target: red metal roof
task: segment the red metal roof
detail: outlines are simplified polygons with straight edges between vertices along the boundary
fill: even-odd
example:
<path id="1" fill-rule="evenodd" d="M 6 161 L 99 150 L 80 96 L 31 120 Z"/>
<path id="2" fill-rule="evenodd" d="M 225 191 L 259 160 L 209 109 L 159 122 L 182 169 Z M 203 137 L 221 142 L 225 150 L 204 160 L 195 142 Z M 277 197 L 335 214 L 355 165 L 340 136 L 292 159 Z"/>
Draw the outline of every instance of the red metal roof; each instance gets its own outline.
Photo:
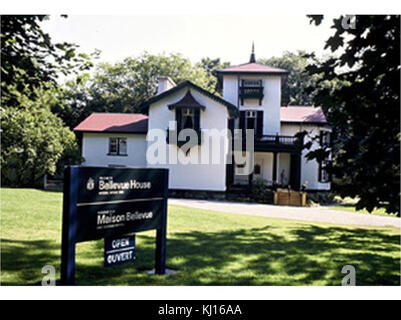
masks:
<path id="1" fill-rule="evenodd" d="M 189 90 L 188 90 L 184 97 L 179 101 L 173 104 L 169 105 L 169 108 L 185 107 L 190 108 L 200 108 L 204 109 L 205 107 L 196 101 Z"/>
<path id="2" fill-rule="evenodd" d="M 218 71 L 218 72 L 223 73 L 246 73 L 265 74 L 284 74 L 288 73 L 286 70 L 273 67 L 264 65 L 259 63 L 245 63 L 247 64 L 243 64 L 226 68 Z"/>
<path id="3" fill-rule="evenodd" d="M 148 116 L 141 114 L 130 114 L 108 113 L 93 113 L 83 121 L 76 127 L 75 126 L 74 131 L 83 132 L 105 132 L 128 133 L 147 133 L 148 125 Z"/>
<path id="4" fill-rule="evenodd" d="M 93 113 L 73 129 L 78 132 L 94 132 L 127 133 L 141 133 L 146 134 L 148 129 L 148 116 L 141 114 L 129 114 L 107 113 Z M 281 122 L 307 123 L 322 124 L 326 124 L 327 122 L 325 115 L 320 107 L 290 106 L 292 107 L 281 107 L 280 114 Z"/>
<path id="5" fill-rule="evenodd" d="M 280 107 L 280 117 L 281 122 L 293 122 L 314 123 L 320 123 L 324 124 L 328 122 L 327 121 L 325 116 L 321 108 L 319 107 L 296 106 L 292 106 L 288 107 Z"/>

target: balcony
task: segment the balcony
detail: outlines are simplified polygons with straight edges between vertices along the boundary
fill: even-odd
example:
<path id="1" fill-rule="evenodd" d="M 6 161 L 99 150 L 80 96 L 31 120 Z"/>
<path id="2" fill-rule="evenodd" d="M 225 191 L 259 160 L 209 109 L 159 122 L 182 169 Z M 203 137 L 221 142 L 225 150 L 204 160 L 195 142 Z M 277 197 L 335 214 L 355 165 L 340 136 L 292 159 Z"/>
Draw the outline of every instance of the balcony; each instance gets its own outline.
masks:
<path id="1" fill-rule="evenodd" d="M 261 86 L 243 86 L 239 87 L 239 96 L 241 100 L 241 104 L 243 105 L 244 98 L 245 99 L 259 99 L 259 104 L 261 105 L 262 100 L 264 96 L 264 87 L 260 85 Z"/>
<path id="2" fill-rule="evenodd" d="M 259 152 L 283 152 L 298 153 L 302 149 L 303 143 L 303 138 L 301 137 L 280 135 L 264 135 L 260 136 L 255 136 L 254 143 L 254 151 Z M 245 151 L 246 143 L 245 135 L 239 138 L 242 139 L 242 147 Z"/>

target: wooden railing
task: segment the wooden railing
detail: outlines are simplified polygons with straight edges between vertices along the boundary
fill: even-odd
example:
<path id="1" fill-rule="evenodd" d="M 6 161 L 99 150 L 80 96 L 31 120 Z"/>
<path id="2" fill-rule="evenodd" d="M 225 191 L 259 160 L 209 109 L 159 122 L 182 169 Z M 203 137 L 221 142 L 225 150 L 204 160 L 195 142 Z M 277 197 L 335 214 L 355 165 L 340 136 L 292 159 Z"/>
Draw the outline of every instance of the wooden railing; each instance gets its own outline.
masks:
<path id="1" fill-rule="evenodd" d="M 265 135 L 259 136 L 255 135 L 255 139 L 254 141 L 255 145 L 264 146 L 262 145 L 280 146 L 297 147 L 302 147 L 303 139 L 295 136 L 277 135 Z M 242 144 L 245 145 L 246 136 L 245 135 L 246 130 L 242 130 L 242 135 L 234 135 L 234 139 L 242 139 Z"/>
<path id="2" fill-rule="evenodd" d="M 253 86 L 255 87 L 247 86 L 242 86 L 238 89 L 240 89 L 240 94 L 239 92 L 240 98 L 259 98 L 263 97 L 263 86 Z"/>

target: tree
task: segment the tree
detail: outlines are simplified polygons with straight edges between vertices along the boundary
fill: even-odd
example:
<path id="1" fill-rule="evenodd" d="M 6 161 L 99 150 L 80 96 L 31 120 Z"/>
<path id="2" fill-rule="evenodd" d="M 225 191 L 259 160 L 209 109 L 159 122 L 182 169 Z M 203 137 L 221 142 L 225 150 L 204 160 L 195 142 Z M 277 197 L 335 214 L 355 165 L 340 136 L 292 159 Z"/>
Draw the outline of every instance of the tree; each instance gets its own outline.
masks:
<path id="1" fill-rule="evenodd" d="M 48 103 L 54 103 L 55 95 L 51 90 L 40 89 L 35 89 L 36 100 L 32 100 L 31 97 L 24 95 L 18 97 L 19 107 L 15 107 L 1 108 L 2 120 L 2 139 L 1 158 L 2 168 L 1 172 L 2 184 L 16 187 L 25 186 L 36 186 L 44 174 L 55 174 L 57 170 L 60 159 L 64 163 L 73 164 L 79 162 L 80 158 L 75 136 L 72 131 L 65 127 L 61 119 L 51 112 Z"/>
<path id="2" fill-rule="evenodd" d="M 96 71 L 93 76 L 81 76 L 79 82 L 68 82 L 66 88 L 66 108 L 57 112 L 72 129 L 75 126 L 93 112 L 107 112 L 138 113 L 142 112 L 139 108 L 140 103 L 150 98 L 156 93 L 157 87 L 157 77 L 162 75 L 171 77 L 177 84 L 188 79 L 209 91 L 213 92 L 217 81 L 212 75 L 210 75 L 198 65 L 192 65 L 190 61 L 178 54 L 162 55 L 152 55 L 146 52 L 138 57 L 130 57 L 121 62 L 113 64 L 105 63 L 98 65 Z"/>
<path id="3" fill-rule="evenodd" d="M 317 81 L 323 78 L 323 74 L 309 74 L 306 67 L 310 64 L 311 54 L 309 54 L 304 51 L 297 51 L 296 53 L 286 52 L 280 57 L 274 57 L 267 59 L 260 59 L 258 62 L 271 66 L 287 70 L 289 72 L 287 76 L 285 76 L 282 82 L 282 105 L 288 105 L 309 106 L 313 105 L 313 99 L 317 92 L 319 86 L 323 86 L 325 88 L 330 88 L 338 85 L 336 79 L 329 81 Z"/>
<path id="4" fill-rule="evenodd" d="M 3 184 L 13 186 L 35 186 L 40 178 L 45 174 L 53 174 L 61 170 L 64 164 L 77 164 L 81 159 L 75 136 L 69 129 L 65 127 L 61 119 L 50 111 L 55 110 L 65 110 L 66 107 L 62 100 L 63 94 L 56 82 L 60 73 L 65 75 L 89 69 L 92 65 L 90 56 L 76 52 L 78 45 L 66 43 L 53 43 L 49 35 L 41 29 L 40 23 L 49 17 L 44 15 L 30 16 L 17 15 L 19 16 L 1 16 L 1 91 L 2 137 L 1 160 L 2 166 L 1 175 Z"/>
<path id="5" fill-rule="evenodd" d="M 329 122 L 336 131 L 335 144 L 338 150 L 333 153 L 334 158 L 331 171 L 341 182 L 338 192 L 343 196 L 359 197 L 357 209 L 365 208 L 370 212 L 376 207 L 384 207 L 387 212 L 399 214 L 400 192 L 400 30 L 400 16 L 357 16 L 355 25 L 347 25 L 348 18 L 343 16 L 333 20 L 334 35 L 327 40 L 325 47 L 338 55 L 308 68 L 311 75 L 325 74 L 317 83 L 327 80 L 339 79 L 343 85 L 333 88 L 321 88 L 313 101 L 323 107 Z M 324 148 L 308 155 L 319 160 L 327 155 L 328 150 Z M 321 23 L 322 17 L 310 16 L 311 21 L 317 25 Z"/>
<path id="6" fill-rule="evenodd" d="M 230 66 L 230 62 L 221 62 L 220 58 L 212 59 L 208 57 L 204 58 L 202 58 L 200 63 L 196 64 L 206 71 L 210 79 L 210 80 L 207 86 L 210 87 L 216 86 L 214 88 L 214 93 L 217 94 L 221 95 L 222 93 L 222 79 L 218 77 L 217 72 L 218 70 L 226 68 Z"/>
<path id="7" fill-rule="evenodd" d="M 69 43 L 53 43 L 49 34 L 45 33 L 39 24 L 50 17 L 46 15 L 1 15 L 1 83 L 2 103 L 11 106 L 15 106 L 18 100 L 13 93 L 8 90 L 13 86 L 17 91 L 21 91 L 27 87 L 33 95 L 35 89 L 45 84 L 54 85 L 60 73 L 66 75 L 72 72 L 81 72 L 88 69 L 92 66 L 91 57 L 83 53 L 77 53 L 77 45 Z"/>

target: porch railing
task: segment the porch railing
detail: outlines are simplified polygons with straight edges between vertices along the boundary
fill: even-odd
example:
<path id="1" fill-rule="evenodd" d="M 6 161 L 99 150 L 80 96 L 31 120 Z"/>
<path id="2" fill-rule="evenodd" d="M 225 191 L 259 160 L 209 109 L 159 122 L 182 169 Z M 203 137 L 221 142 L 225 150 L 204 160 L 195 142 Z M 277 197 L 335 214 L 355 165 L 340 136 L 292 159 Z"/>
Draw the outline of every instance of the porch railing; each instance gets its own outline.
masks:
<path id="1" fill-rule="evenodd" d="M 265 146 L 266 147 L 270 146 L 274 147 L 295 148 L 301 148 L 303 143 L 302 137 L 293 136 L 279 135 L 263 135 L 259 136 L 255 135 L 255 139 L 254 142 L 255 146 L 261 147 Z M 245 130 L 242 130 L 242 134 L 234 135 L 234 140 L 242 139 L 242 145 L 245 146 L 246 144 L 246 139 Z"/>

